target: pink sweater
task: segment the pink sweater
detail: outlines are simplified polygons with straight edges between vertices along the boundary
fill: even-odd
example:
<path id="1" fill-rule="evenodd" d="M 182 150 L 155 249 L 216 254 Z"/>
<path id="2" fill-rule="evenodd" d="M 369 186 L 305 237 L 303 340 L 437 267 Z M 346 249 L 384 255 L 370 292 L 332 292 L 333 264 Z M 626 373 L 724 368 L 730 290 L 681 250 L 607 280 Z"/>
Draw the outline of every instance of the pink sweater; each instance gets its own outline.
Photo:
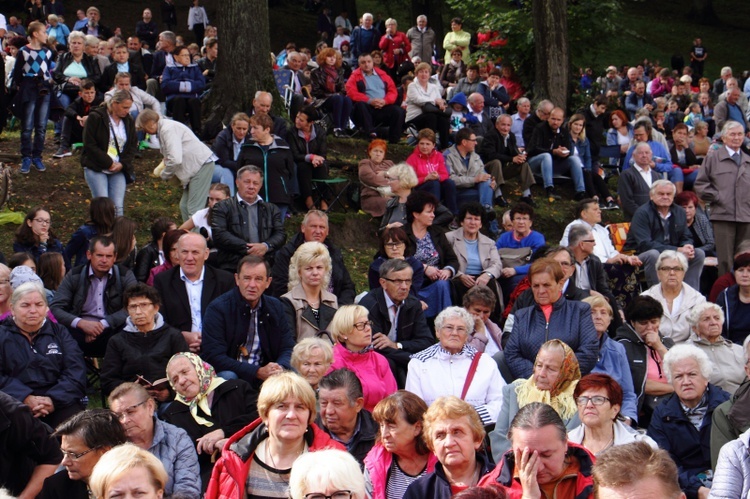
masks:
<path id="1" fill-rule="evenodd" d="M 363 354 L 351 352 L 338 343 L 334 347 L 334 360 L 328 372 L 342 368 L 348 368 L 356 374 L 362 384 L 364 399 L 364 408 L 372 413 L 376 404 L 384 398 L 397 391 L 397 385 L 386 358 L 373 350 Z"/>

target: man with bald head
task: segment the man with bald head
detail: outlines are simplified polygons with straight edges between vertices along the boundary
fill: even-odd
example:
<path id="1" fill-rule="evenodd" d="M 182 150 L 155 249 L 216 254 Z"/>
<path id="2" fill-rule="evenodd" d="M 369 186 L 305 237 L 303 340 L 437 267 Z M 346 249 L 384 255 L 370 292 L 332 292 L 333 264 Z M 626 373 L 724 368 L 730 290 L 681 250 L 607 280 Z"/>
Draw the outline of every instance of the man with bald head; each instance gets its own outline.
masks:
<path id="1" fill-rule="evenodd" d="M 643 205 L 649 202 L 650 197 L 649 192 L 654 182 L 659 180 L 660 176 L 654 169 L 655 164 L 653 160 L 653 155 L 650 144 L 644 141 L 636 144 L 632 156 L 634 160 L 633 167 L 623 171 L 619 177 L 617 190 L 619 199 L 619 204 L 624 213 L 626 221 L 630 221 L 638 208 Z"/>
<path id="2" fill-rule="evenodd" d="M 234 287 L 234 279 L 231 273 L 205 265 L 209 252 L 205 237 L 197 233 L 189 233 L 180 237 L 177 246 L 179 265 L 155 276 L 154 285 L 161 297 L 163 306 L 160 311 L 166 323 L 181 330 L 191 350 L 196 353 L 200 352 L 204 314 L 210 302 Z"/>
<path id="3" fill-rule="evenodd" d="M 271 114 L 271 112 L 273 98 L 271 93 L 264 91 L 256 91 L 253 101 L 253 107 L 248 114 L 251 116 L 257 114 L 265 114 L 272 118 L 273 122 L 273 127 L 272 131 L 274 135 L 285 138 L 287 134 L 287 128 L 286 121 L 282 118 Z"/>
<path id="4" fill-rule="evenodd" d="M 476 134 L 478 140 L 478 144 L 481 144 L 484 138 L 493 128 L 493 124 L 490 118 L 489 112 L 485 107 L 485 103 L 484 96 L 479 93 L 475 92 L 468 95 L 468 107 L 469 111 L 478 121 L 467 126 Z"/>

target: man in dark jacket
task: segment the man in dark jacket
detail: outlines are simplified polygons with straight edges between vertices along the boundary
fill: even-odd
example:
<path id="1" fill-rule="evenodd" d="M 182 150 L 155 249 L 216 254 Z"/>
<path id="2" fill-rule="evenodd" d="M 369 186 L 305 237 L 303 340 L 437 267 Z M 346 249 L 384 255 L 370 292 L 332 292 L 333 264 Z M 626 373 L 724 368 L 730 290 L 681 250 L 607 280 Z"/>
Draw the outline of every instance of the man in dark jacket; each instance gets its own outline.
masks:
<path id="1" fill-rule="evenodd" d="M 406 260 L 391 259 L 383 263 L 380 268 L 380 288 L 374 289 L 361 299 L 360 304 L 369 310 L 369 318 L 372 322 L 373 346 L 380 354 L 387 358 L 399 388 L 403 388 L 405 384 L 407 369 L 411 354 L 419 352 L 431 346 L 434 342 L 434 338 L 428 327 L 419 299 L 410 293 L 413 270 Z"/>
<path id="2" fill-rule="evenodd" d="M 143 69 L 140 65 L 139 56 L 129 51 L 125 42 L 118 42 L 113 49 L 112 54 L 113 63 L 106 67 L 99 80 L 98 87 L 101 92 L 105 93 L 111 89 L 115 83 L 115 77 L 118 73 L 125 72 L 129 73 L 131 77 L 131 85 L 146 91 L 146 76 Z"/>
<path id="3" fill-rule="evenodd" d="M 237 287 L 221 295 L 209 305 L 204 316 L 202 352 L 203 358 L 215 368 L 219 376 L 228 379 L 242 379 L 258 387 L 270 376 L 291 369 L 291 355 L 294 345 L 294 336 L 287 321 L 283 305 L 278 299 L 263 295 L 271 284 L 270 265 L 260 256 L 250 254 L 242 258 L 238 264 L 235 279 Z"/>
<path id="4" fill-rule="evenodd" d="M 92 35 L 102 40 L 107 40 L 113 36 L 113 31 L 109 28 L 100 23 L 101 14 L 98 8 L 92 6 L 87 9 L 86 14 L 88 21 L 87 25 L 80 29 L 86 35 Z"/>
<path id="5" fill-rule="evenodd" d="M 242 257 L 249 254 L 272 260 L 277 250 L 284 244 L 286 237 L 280 212 L 275 205 L 263 201 L 259 194 L 263 181 L 263 172 L 256 166 L 246 165 L 238 170 L 236 182 L 237 193 L 235 197 L 222 201 L 214 206 L 212 217 L 212 226 L 213 240 L 218 252 L 218 264 L 223 270 L 233 271 Z"/>
<path id="6" fill-rule="evenodd" d="M 591 152 L 592 161 L 598 161 L 600 148 L 601 146 L 606 145 L 605 135 L 609 127 L 609 119 L 610 115 L 607 111 L 608 99 L 606 95 L 600 95 L 595 98 L 594 102 L 584 109 L 579 111 L 585 118 L 585 123 L 586 137 L 589 141 Z"/>
<path id="7" fill-rule="evenodd" d="M 289 268 L 292 256 L 303 243 L 310 242 L 318 242 L 324 244 L 327 248 L 331 257 L 332 269 L 331 281 L 332 293 L 337 296 L 339 306 L 353 304 L 356 292 L 354 283 L 345 265 L 341 252 L 328 237 L 329 233 L 328 217 L 324 212 L 317 210 L 312 210 L 307 212 L 300 227 L 300 231 L 293 239 L 277 252 L 274 261 L 272 274 L 273 280 L 271 287 L 271 295 L 279 298 L 288 291 L 289 273 Z"/>
<path id="8" fill-rule="evenodd" d="M 322 378 L 319 383 L 319 395 L 320 413 L 315 423 L 335 440 L 345 446 L 347 450 L 358 462 L 363 467 L 365 457 L 374 445 L 379 428 L 369 412 L 363 408 L 364 402 L 362 385 L 355 373 L 347 368 L 342 368 L 333 371 Z"/>
<path id="9" fill-rule="evenodd" d="M 151 8 L 145 8 L 142 14 L 142 20 L 136 23 L 136 34 L 140 40 L 147 44 L 150 49 L 154 50 L 156 46 L 156 41 L 158 33 L 158 28 L 157 23 L 153 20 Z"/>
<path id="10" fill-rule="evenodd" d="M 286 137 L 287 133 L 287 123 L 282 117 L 271 115 L 270 113 L 273 98 L 271 93 L 259 90 L 255 94 L 253 101 L 253 108 L 248 113 L 249 116 L 264 114 L 268 115 L 273 120 L 273 135 L 280 137 Z"/>
<path id="11" fill-rule="evenodd" d="M 91 240 L 87 257 L 90 263 L 74 268 L 65 276 L 50 305 L 50 309 L 59 323 L 67 327 L 85 355 L 89 357 L 103 357 L 110 337 L 124 324 L 128 315 L 123 305 L 123 292 L 130 286 L 137 283 L 133 273 L 126 268 L 115 264 L 117 256 L 115 244 L 111 238 L 104 236 L 97 236 Z"/>
<path id="12" fill-rule="evenodd" d="M 519 176 L 521 181 L 522 197 L 518 200 L 535 207 L 531 194 L 530 187 L 536 183 L 525 153 L 520 152 L 516 144 L 516 136 L 511 132 L 512 120 L 511 115 L 503 114 L 496 119 L 494 128 L 489 131 L 482 142 L 479 154 L 485 164 L 485 169 L 496 178 L 508 179 Z M 493 168 L 497 168 L 498 163 L 501 169 L 502 176 L 498 177 L 497 173 L 493 173 Z"/>
<path id="13" fill-rule="evenodd" d="M 667 180 L 659 180 L 654 182 L 650 190 L 650 201 L 635 212 L 623 250 L 625 251 L 634 250 L 643 264 L 649 286 L 659 283 L 656 266 L 657 260 L 663 251 L 672 250 L 682 253 L 688 260 L 688 268 L 684 276 L 684 282 L 697 290 L 700 289 L 700 277 L 706 255 L 702 249 L 694 247 L 690 230 L 687 226 L 685 210 L 674 203 L 675 186 Z"/>

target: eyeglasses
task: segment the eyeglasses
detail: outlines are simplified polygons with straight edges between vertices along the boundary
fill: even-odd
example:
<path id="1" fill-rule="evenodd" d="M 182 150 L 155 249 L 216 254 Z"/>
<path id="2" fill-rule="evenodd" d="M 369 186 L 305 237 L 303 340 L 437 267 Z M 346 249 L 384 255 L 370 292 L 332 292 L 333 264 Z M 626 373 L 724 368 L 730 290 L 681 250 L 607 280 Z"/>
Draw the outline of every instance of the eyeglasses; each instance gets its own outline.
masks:
<path id="1" fill-rule="evenodd" d="M 35 218 L 32 220 L 42 225 L 49 225 L 51 224 L 51 220 L 49 219 Z"/>
<path id="2" fill-rule="evenodd" d="M 353 326 L 356 330 L 360 331 L 364 331 L 368 326 L 372 328 L 373 322 L 369 320 L 363 322 L 355 323 Z"/>
<path id="3" fill-rule="evenodd" d="M 348 490 L 341 490 L 337 491 L 330 495 L 326 495 L 322 493 L 309 493 L 304 496 L 305 499 L 351 499 L 352 495 L 352 492 Z"/>
<path id="4" fill-rule="evenodd" d="M 390 243 L 386 243 L 383 245 L 387 248 L 395 249 L 401 246 L 406 244 L 403 242 L 388 242 Z"/>
<path id="5" fill-rule="evenodd" d="M 143 405 L 150 399 L 146 399 L 141 402 L 137 404 L 125 408 L 123 412 L 118 413 L 114 412 L 115 417 L 121 422 L 126 416 L 130 418 L 137 412 L 137 408 Z"/>
<path id="6" fill-rule="evenodd" d="M 681 267 L 665 267 L 663 266 L 658 268 L 659 271 L 668 272 L 666 273 L 673 272 L 677 273 L 681 272 L 684 272 L 684 269 Z"/>
<path id="7" fill-rule="evenodd" d="M 589 239 L 591 240 L 582 240 L 582 242 L 590 243 L 594 243 L 597 242 L 593 239 Z"/>
<path id="8" fill-rule="evenodd" d="M 67 458 L 65 457 L 72 459 L 70 460 L 76 461 L 87 454 L 99 448 L 100 447 L 95 447 L 80 453 L 75 453 L 68 451 L 61 451 L 63 455 L 63 459 Z"/>
<path id="9" fill-rule="evenodd" d="M 585 397 L 587 396 L 579 396 L 576 400 L 578 406 L 585 407 L 590 402 L 595 406 L 602 406 L 605 402 L 611 400 L 607 397 L 601 396 Z"/>
<path id="10" fill-rule="evenodd" d="M 413 280 L 411 279 L 398 279 L 382 278 L 387 281 L 395 284 L 398 286 L 406 285 L 409 286 L 412 284 Z"/>
<path id="11" fill-rule="evenodd" d="M 457 327 L 450 325 L 440 328 L 444 331 L 451 333 L 455 331 L 456 332 L 462 334 L 466 334 L 468 331 L 468 329 L 464 327 Z"/>
<path id="12" fill-rule="evenodd" d="M 557 262 L 563 267 L 572 267 L 573 265 L 572 263 L 568 262 Z"/>
<path id="13" fill-rule="evenodd" d="M 148 308 L 154 305 L 152 302 L 143 302 L 141 303 L 136 303 L 128 305 L 127 308 L 130 311 L 136 311 L 139 309 L 143 310 Z"/>

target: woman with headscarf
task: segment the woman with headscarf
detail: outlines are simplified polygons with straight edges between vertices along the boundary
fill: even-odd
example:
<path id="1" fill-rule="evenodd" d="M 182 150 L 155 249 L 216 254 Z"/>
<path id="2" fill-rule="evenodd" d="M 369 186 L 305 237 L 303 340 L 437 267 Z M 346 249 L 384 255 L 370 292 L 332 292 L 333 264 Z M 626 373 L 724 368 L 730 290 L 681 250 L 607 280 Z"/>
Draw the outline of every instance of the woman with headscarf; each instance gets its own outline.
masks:
<path id="1" fill-rule="evenodd" d="M 511 448 L 510 442 L 507 437 L 511 422 L 521 408 L 534 402 L 541 402 L 551 406 L 560 416 L 569 430 L 577 427 L 580 423 L 577 411 L 577 407 L 573 394 L 581 375 L 577 359 L 572 349 L 561 340 L 553 339 L 543 344 L 536 357 L 532 376 L 527 379 L 519 379 L 503 388 L 502 407 L 497 419 L 495 429 L 489 434 L 494 461 L 500 462 L 504 453 Z"/>
<path id="2" fill-rule="evenodd" d="M 175 393 L 175 401 L 170 405 L 162 416 L 164 420 L 185 430 L 191 439 L 196 442 L 202 482 L 206 488 L 213 468 L 212 455 L 221 449 L 226 439 L 249 424 L 257 418 L 257 392 L 244 380 L 226 380 L 216 376 L 214 368 L 194 353 L 184 352 L 173 355 L 169 361 L 166 370 L 168 380 Z"/>

